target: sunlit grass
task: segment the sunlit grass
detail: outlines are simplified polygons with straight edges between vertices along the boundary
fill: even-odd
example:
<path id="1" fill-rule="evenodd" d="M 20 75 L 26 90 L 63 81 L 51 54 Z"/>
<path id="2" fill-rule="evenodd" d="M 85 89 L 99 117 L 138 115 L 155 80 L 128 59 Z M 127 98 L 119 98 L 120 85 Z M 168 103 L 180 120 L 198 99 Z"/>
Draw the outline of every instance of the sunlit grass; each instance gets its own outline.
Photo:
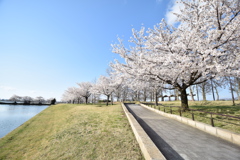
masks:
<path id="1" fill-rule="evenodd" d="M 112 159 L 143 159 L 141 152 L 130 127 L 127 119 L 124 114 L 120 105 L 107 106 L 103 105 L 82 105 L 60 104 L 48 108 L 0 140 L 0 159 L 69 159 Z"/>
<path id="2" fill-rule="evenodd" d="M 204 111 L 209 112 L 226 115 L 237 117 L 240 117 L 240 101 L 236 101 L 234 102 L 238 105 L 232 106 L 232 101 L 189 101 L 189 105 L 190 109 L 192 109 Z M 233 132 L 238 133 L 240 134 L 240 119 L 222 116 L 220 115 L 214 115 L 213 113 L 212 117 L 214 122 L 214 126 L 229 130 Z M 185 117 L 192 119 L 192 113 L 194 113 L 194 120 L 197 121 L 212 125 L 211 120 L 211 114 L 202 112 L 195 111 L 191 112 L 192 111 L 188 112 L 182 112 L 182 116 Z M 182 102 L 178 101 L 166 101 L 162 102 L 158 102 L 161 104 L 168 107 L 165 107 L 165 112 L 170 113 L 172 108 L 172 113 L 175 114 L 180 115 L 179 108 L 175 107 L 169 107 L 171 106 L 180 106 Z M 160 106 L 154 107 L 158 109 L 160 108 L 161 111 L 164 111 L 164 107 Z"/>

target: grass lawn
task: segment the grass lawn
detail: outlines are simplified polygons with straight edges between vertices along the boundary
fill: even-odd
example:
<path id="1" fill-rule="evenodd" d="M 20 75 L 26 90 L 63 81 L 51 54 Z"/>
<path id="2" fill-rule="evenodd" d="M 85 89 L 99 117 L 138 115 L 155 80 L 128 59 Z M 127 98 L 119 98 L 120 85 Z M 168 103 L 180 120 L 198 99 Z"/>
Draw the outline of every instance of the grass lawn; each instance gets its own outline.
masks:
<path id="1" fill-rule="evenodd" d="M 78 160 L 91 159 L 115 160 L 127 159 L 131 160 L 138 159 L 144 159 L 138 144 L 134 136 L 127 119 L 120 105 L 107 106 L 91 105 L 59 104 L 58 105 L 52 106 L 46 109 L 1 139 L 0 140 L 0 159 L 42 159 L 40 160 L 49 159 L 74 159 Z"/>
<path id="2" fill-rule="evenodd" d="M 190 109 L 194 109 L 208 112 L 212 112 L 214 113 L 228 115 L 238 117 L 240 117 L 240 101 L 236 101 L 234 102 L 238 105 L 232 106 L 232 101 L 189 101 L 189 105 Z M 240 119 L 233 118 L 221 116 L 219 115 L 213 115 L 214 125 L 216 127 L 218 127 L 229 130 L 233 132 L 238 133 L 240 134 Z M 211 119 L 210 121 L 211 116 L 210 114 L 196 111 L 194 111 L 194 119 L 197 121 L 203 122 L 204 123 L 211 124 Z M 158 103 L 161 104 L 165 106 L 180 106 L 182 102 L 178 101 L 166 101 L 162 102 Z M 185 112 L 181 115 L 188 118 L 192 118 L 192 112 Z M 173 114 L 178 114 L 179 116 L 179 112 L 177 107 L 172 107 L 172 110 Z M 168 113 L 170 113 L 170 107 L 166 107 L 165 110 Z M 160 110 L 164 111 L 164 108 L 160 106 Z"/>

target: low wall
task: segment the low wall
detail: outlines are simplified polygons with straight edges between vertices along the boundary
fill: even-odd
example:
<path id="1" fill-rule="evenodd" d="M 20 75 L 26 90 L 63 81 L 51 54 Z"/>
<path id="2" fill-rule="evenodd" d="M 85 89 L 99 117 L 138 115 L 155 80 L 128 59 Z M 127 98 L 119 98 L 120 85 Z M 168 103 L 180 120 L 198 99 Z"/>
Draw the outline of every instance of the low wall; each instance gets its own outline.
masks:
<path id="1" fill-rule="evenodd" d="M 127 117 L 133 131 L 136 138 L 138 142 L 142 152 L 146 160 L 166 160 L 166 159 L 155 145 L 143 129 L 137 121 L 133 116 L 127 109 L 125 105 L 122 102 L 122 107 Z"/>
<path id="2" fill-rule="evenodd" d="M 191 119 L 184 117 L 179 116 L 177 115 L 166 113 L 150 107 L 146 105 L 142 104 L 139 104 L 142 106 L 146 108 L 164 116 L 167 117 L 174 119 L 186 124 L 203 131 L 228 141 L 238 145 L 240 145 L 240 134 L 234 133 L 230 131 L 221 128 L 215 127 L 213 127 L 207 124 L 196 121 L 194 121 Z"/>

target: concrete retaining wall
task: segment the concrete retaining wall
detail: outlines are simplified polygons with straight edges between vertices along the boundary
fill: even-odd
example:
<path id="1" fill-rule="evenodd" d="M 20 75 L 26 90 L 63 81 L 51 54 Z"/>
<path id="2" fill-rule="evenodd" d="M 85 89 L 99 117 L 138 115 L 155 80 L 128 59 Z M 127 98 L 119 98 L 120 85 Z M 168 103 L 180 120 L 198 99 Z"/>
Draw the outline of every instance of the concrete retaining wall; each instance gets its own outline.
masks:
<path id="1" fill-rule="evenodd" d="M 150 107 L 143 104 L 139 104 L 142 106 L 157 113 L 166 117 L 168 117 L 179 121 L 186 124 L 203 131 L 208 133 L 210 134 L 226 140 L 238 145 L 240 145 L 240 135 L 236 133 L 230 132 L 232 131 L 225 130 L 221 128 L 215 127 L 213 127 L 207 124 L 196 121 L 194 121 L 191 119 L 184 117 L 179 116 L 177 115 L 166 113 Z"/>
<path id="2" fill-rule="evenodd" d="M 133 131 L 136 138 L 138 142 L 142 152 L 146 160 L 166 160 L 164 156 L 162 154 L 149 137 L 133 116 L 127 109 L 125 105 L 122 102 L 122 107 L 127 117 Z"/>

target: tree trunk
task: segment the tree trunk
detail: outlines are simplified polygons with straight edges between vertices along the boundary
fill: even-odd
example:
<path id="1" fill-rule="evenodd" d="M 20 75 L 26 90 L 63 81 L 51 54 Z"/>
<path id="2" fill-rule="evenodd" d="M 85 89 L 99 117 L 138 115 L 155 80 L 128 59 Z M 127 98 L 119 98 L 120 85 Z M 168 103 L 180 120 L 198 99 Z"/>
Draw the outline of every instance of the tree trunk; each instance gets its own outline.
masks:
<path id="1" fill-rule="evenodd" d="M 144 89 L 143 96 L 143 101 L 146 102 L 147 100 L 147 91 L 148 90 Z"/>
<path id="2" fill-rule="evenodd" d="M 139 101 L 139 92 L 137 90 L 135 97 L 135 101 Z"/>
<path id="3" fill-rule="evenodd" d="M 231 78 L 229 77 L 230 88 L 232 97 L 233 106 L 235 106 L 235 102 L 233 90 L 232 85 Z"/>
<path id="4" fill-rule="evenodd" d="M 196 85 L 197 97 L 199 102 L 199 94 L 198 89 L 198 85 Z"/>
<path id="5" fill-rule="evenodd" d="M 118 96 L 115 98 L 117 98 L 117 102 L 119 102 L 120 98 L 120 95 L 116 95 Z"/>
<path id="6" fill-rule="evenodd" d="M 156 90 L 155 92 L 155 105 L 158 106 L 158 96 L 156 95 L 158 95 Z"/>
<path id="7" fill-rule="evenodd" d="M 153 102 L 155 98 L 154 99 L 154 94 L 155 94 L 154 90 L 152 90 L 151 95 L 151 102 Z"/>
<path id="8" fill-rule="evenodd" d="M 202 93 L 203 101 L 206 101 L 206 94 L 205 89 L 205 85 L 206 84 L 202 83 Z"/>
<path id="9" fill-rule="evenodd" d="M 214 92 L 212 78 L 211 80 L 211 86 L 213 98 L 214 102 L 215 101 L 215 97 Z"/>
<path id="10" fill-rule="evenodd" d="M 185 111 L 189 110 L 188 101 L 187 92 L 186 94 L 186 89 L 183 89 L 179 90 L 181 94 L 181 106 L 183 109 L 183 111 Z"/>
<path id="11" fill-rule="evenodd" d="M 193 94 L 193 91 L 191 86 L 189 88 L 190 90 L 190 94 L 193 102 L 194 101 L 195 101 Z"/>
<path id="12" fill-rule="evenodd" d="M 176 88 L 175 90 L 175 101 L 178 101 L 179 99 L 179 92 Z"/>
<path id="13" fill-rule="evenodd" d="M 147 101 L 147 97 L 145 93 L 144 98 L 144 102 L 146 102 Z"/>
<path id="14" fill-rule="evenodd" d="M 237 79 L 238 89 L 238 93 L 237 91 L 238 95 L 238 99 L 240 102 L 240 78 L 235 78 Z"/>
<path id="15" fill-rule="evenodd" d="M 237 95 L 239 102 L 240 100 L 240 93 L 238 92 L 237 91 Z"/>
<path id="16" fill-rule="evenodd" d="M 125 90 L 123 90 L 122 97 L 122 98 L 123 103 L 126 99 L 126 94 Z"/>
<path id="17" fill-rule="evenodd" d="M 217 99 L 218 102 L 219 100 L 219 94 L 217 88 L 218 87 L 214 87 L 216 93 Z"/>
<path id="18" fill-rule="evenodd" d="M 88 101 L 88 97 L 85 97 L 85 102 L 87 105 Z"/>
<path id="19" fill-rule="evenodd" d="M 109 99 L 110 95 L 107 95 L 107 101 L 106 106 L 108 106 Z"/>
<path id="20" fill-rule="evenodd" d="M 111 103 L 113 106 L 113 94 L 111 94 Z"/>

